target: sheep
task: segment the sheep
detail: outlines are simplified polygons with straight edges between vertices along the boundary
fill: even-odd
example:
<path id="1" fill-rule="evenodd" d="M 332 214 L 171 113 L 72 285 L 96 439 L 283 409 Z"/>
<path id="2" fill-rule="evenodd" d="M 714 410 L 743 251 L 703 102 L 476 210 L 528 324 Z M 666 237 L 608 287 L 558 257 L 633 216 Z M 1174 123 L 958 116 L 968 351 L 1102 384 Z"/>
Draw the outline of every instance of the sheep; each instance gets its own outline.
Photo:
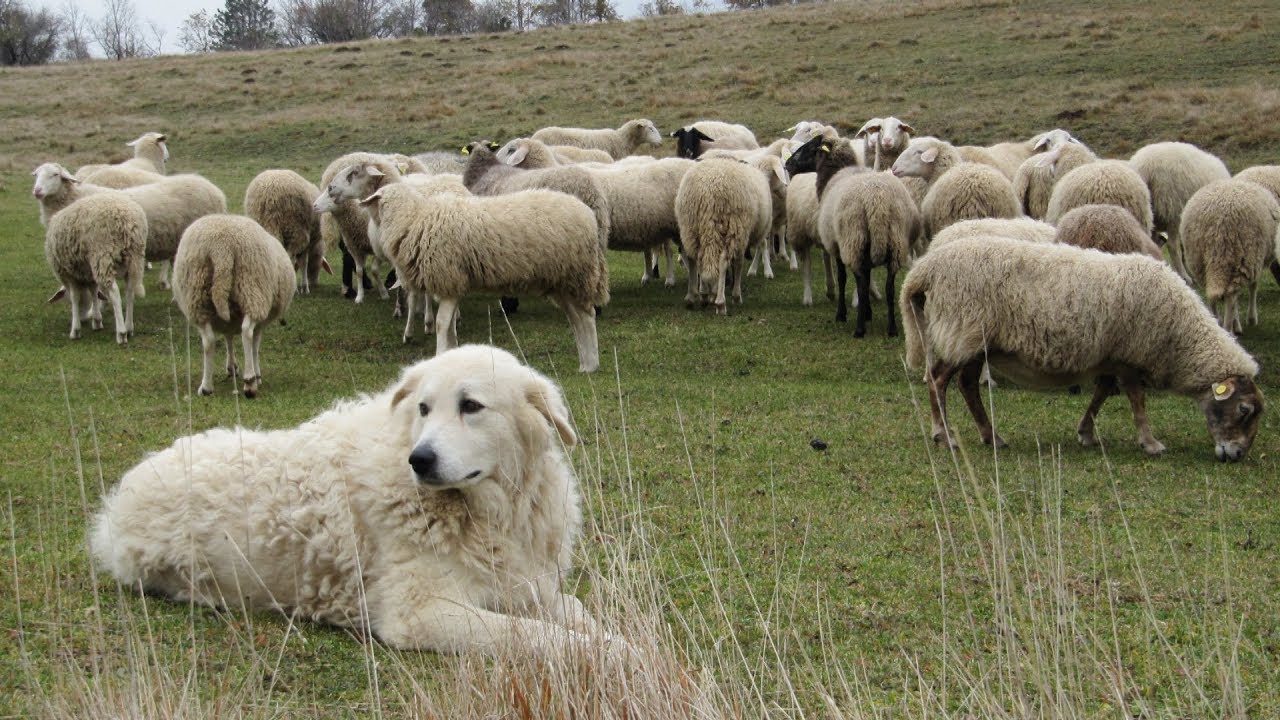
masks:
<path id="1" fill-rule="evenodd" d="M 1019 167 L 1034 153 L 1042 149 L 1051 151 L 1062 145 L 1079 142 L 1063 129 L 1055 129 L 1044 133 L 1041 133 L 1026 141 L 1005 142 L 986 147 L 980 146 L 958 146 L 957 150 L 966 161 L 985 164 L 998 169 L 1011 181 L 1015 178 Z"/>
<path id="2" fill-rule="evenodd" d="M 662 135 L 654 123 L 647 119 L 632 119 L 616 129 L 589 129 L 558 127 L 545 127 L 534 132 L 531 137 L 548 145 L 561 145 L 602 150 L 615 160 L 621 159 L 636 152 L 638 148 L 644 145 L 662 145 Z"/>
<path id="3" fill-rule="evenodd" d="M 949 225 L 935 236 L 929 246 L 929 252 L 952 242 L 973 237 L 986 237 L 993 236 L 1019 240 L 1031 243 L 1050 244 L 1055 242 L 1055 236 L 1059 232 L 1053 225 L 1029 218 L 989 218 L 966 220 Z"/>
<path id="4" fill-rule="evenodd" d="M 508 165 L 499 161 L 490 145 L 485 143 L 472 143 L 465 148 L 470 157 L 463 173 L 463 183 L 475 195 L 498 195 L 520 190 L 538 188 L 554 190 L 573 195 L 590 207 L 595 215 L 599 242 L 602 249 L 608 249 L 611 227 L 609 199 L 604 194 L 594 176 L 588 169 L 572 165 L 528 170 Z"/>
<path id="5" fill-rule="evenodd" d="M 246 188 L 243 206 L 245 215 L 256 222 L 277 239 L 289 254 L 300 277 L 298 288 L 300 293 L 309 293 L 317 278 L 310 275 L 310 257 L 318 254 L 320 267 L 332 274 L 332 270 L 323 256 L 325 249 L 320 227 L 320 218 L 312 209 L 320 193 L 316 186 L 294 171 L 283 169 L 267 169 L 255 176 Z"/>
<path id="6" fill-rule="evenodd" d="M 164 175 L 166 171 L 166 163 L 170 157 L 164 133 L 148 132 L 125 145 L 133 148 L 134 158 L 113 165 L 97 164 L 81 166 L 74 175 L 79 179 L 94 182 L 88 175 L 106 168 L 130 168 Z"/>
<path id="7" fill-rule="evenodd" d="M 551 146 L 532 138 L 517 138 L 509 141 L 496 152 L 498 159 L 505 164 L 533 169 L 565 164 L 573 164 L 584 162 L 612 163 L 613 159 L 609 154 L 601 150 L 568 146 Z"/>
<path id="8" fill-rule="evenodd" d="M 226 370 L 234 378 L 236 370 L 230 337 L 241 335 L 244 356 L 243 391 L 245 398 L 256 398 L 262 377 L 260 353 L 263 330 L 286 312 L 296 291 L 296 279 L 293 260 L 280 242 L 254 221 L 246 217 L 221 214 L 204 216 L 192 223 L 183 234 L 174 262 L 174 297 L 184 316 L 199 331 L 203 352 L 203 370 L 199 393 L 207 396 L 213 393 L 212 367 L 217 334 L 223 334 L 227 357 Z"/>
<path id="9" fill-rule="evenodd" d="M 873 155 L 872 169 L 879 171 L 889 168 L 907 147 L 915 130 L 908 124 L 895 117 L 890 116 L 886 118 L 871 118 L 855 134 L 854 139 L 862 138 L 864 142 L 864 157 Z"/>
<path id="10" fill-rule="evenodd" d="M 1066 212 L 1081 206 L 1091 204 L 1109 204 L 1121 207 L 1130 212 L 1147 233 L 1151 232 L 1153 220 L 1150 194 L 1146 185 L 1138 174 L 1127 162 L 1119 160 L 1098 160 L 1083 165 L 1065 174 L 1055 183 L 1046 209 L 1045 220 L 1055 225 Z"/>
<path id="11" fill-rule="evenodd" d="M 151 261 L 169 261 L 173 258 L 183 231 L 198 218 L 206 215 L 226 212 L 226 199 L 221 190 L 201 176 L 190 174 L 167 176 L 161 181 L 126 189 L 116 190 L 79 181 L 57 163 L 45 163 L 32 172 L 36 179 L 32 194 L 41 202 L 41 222 L 47 225 L 51 217 L 80 198 L 99 193 L 119 194 L 138 203 L 147 214 L 146 260 Z M 160 287 L 168 287 L 167 268 L 161 267 Z"/>
<path id="12" fill-rule="evenodd" d="M 1191 144 L 1179 142 L 1160 142 L 1141 147 L 1128 161 L 1148 187 L 1153 216 L 1152 233 L 1165 233 L 1168 239 L 1169 256 L 1173 266 L 1184 279 L 1191 280 L 1185 265 L 1179 233 L 1183 208 L 1194 193 L 1209 183 L 1230 178 L 1230 172 L 1219 158 Z"/>
<path id="13" fill-rule="evenodd" d="M 741 305 L 744 253 L 748 247 L 763 242 L 772 224 L 772 203 L 769 183 L 764 174 L 751 165 L 733 159 L 709 159 L 696 164 L 684 174 L 678 189 L 674 205 L 682 248 L 682 256 L 688 275 L 687 307 L 691 308 L 698 297 L 704 305 L 713 303 L 717 314 L 728 314 L 725 294 L 726 274 L 731 265 L 734 273 L 733 297 Z"/>
<path id="14" fill-rule="evenodd" d="M 1185 267 L 1197 286 L 1201 288 L 1223 327 L 1228 331 L 1243 332 L 1237 306 L 1239 292 L 1247 286 L 1251 296 L 1249 318 L 1252 323 L 1258 324 L 1257 294 L 1260 275 L 1273 256 L 1280 218 L 1280 204 L 1266 188 L 1247 180 L 1234 179 L 1217 181 L 1204 186 L 1191 197 L 1183 209 L 1179 231 Z"/>
<path id="15" fill-rule="evenodd" d="M 1149 234 L 1128 211 L 1115 205 L 1089 204 L 1072 209 L 1059 218 L 1056 230 L 1056 242 L 1083 248 L 1090 248 L 1113 254 L 1140 253 L 1163 263 L 1164 256 L 1160 248 L 1154 243 Z"/>
<path id="16" fill-rule="evenodd" d="M 786 131 L 793 132 L 783 157 L 784 161 L 802 145 L 815 137 L 822 136 L 830 142 L 834 142 L 840 139 L 839 131 L 833 126 L 825 124 L 819 121 L 801 121 Z M 859 166 L 867 166 L 865 143 L 855 143 L 851 146 L 856 155 Z"/>
<path id="17" fill-rule="evenodd" d="M 1257 183 L 1268 189 L 1276 198 L 1280 201 L 1280 165 L 1252 166 L 1236 174 L 1236 178 Z M 1269 264 L 1270 270 L 1277 283 L 1280 283 L 1280 260 L 1276 259 L 1280 256 L 1280 236 L 1278 236 L 1276 250 Z"/>
<path id="18" fill-rule="evenodd" d="M 935 138 L 915 138 L 893 164 L 891 171 L 895 177 L 919 177 L 928 182 L 928 189 L 920 205 L 924 232 L 922 238 L 925 245 L 943 228 L 960 220 L 984 218 L 1014 218 L 1021 215 L 1019 204 L 1008 179 L 991 167 L 977 163 L 963 161 L 957 148 L 946 142 Z"/>
<path id="19" fill-rule="evenodd" d="M 906 275 L 900 297 L 909 367 L 927 369 L 934 440 L 956 445 L 946 419 L 946 389 L 953 375 L 959 377 L 961 391 L 985 443 L 1004 448 L 983 407 L 976 383 L 984 358 L 989 358 L 992 366 L 1030 386 L 1072 385 L 1092 378 L 1096 391 L 1076 431 L 1082 446 L 1095 445 L 1094 420 L 1107 397 L 1122 388 L 1129 398 L 1143 451 L 1156 456 L 1166 449 L 1152 434 L 1145 411 L 1144 389 L 1169 389 L 1195 399 L 1204 412 L 1218 460 L 1240 460 L 1248 450 L 1258 429 L 1264 399 L 1254 380 L 1260 368 L 1251 356 L 1217 323 L 1202 302 L 1168 265 L 1138 254 L 1114 255 L 1063 245 L 1034 245 L 1011 239 L 990 237 L 955 241 L 920 258 Z"/>
<path id="20" fill-rule="evenodd" d="M 132 200 L 115 194 L 99 194 L 86 197 L 51 218 L 46 231 L 45 257 L 63 287 L 50 299 L 51 303 L 67 293 L 71 307 L 70 339 L 81 337 L 81 321 L 84 314 L 90 314 L 94 329 L 102 327 L 99 293 L 105 293 L 111 302 L 115 320 L 115 339 L 118 344 L 125 344 L 133 331 L 134 298 L 143 296 L 145 291 L 142 282 L 147 234 L 147 216 L 142 207 Z M 117 280 L 123 274 L 126 285 L 123 301 Z M 87 299 L 88 307 L 81 306 Z"/>
<path id="21" fill-rule="evenodd" d="M 669 135 L 677 140 L 677 157 L 696 159 L 706 152 L 715 149 L 746 150 L 756 149 L 760 146 L 753 133 L 743 125 L 710 120 L 701 120 L 674 131 Z"/>
<path id="22" fill-rule="evenodd" d="M 845 290 L 848 270 L 855 276 L 858 309 L 854 337 L 863 337 L 870 317 L 870 273 L 874 266 L 886 267 L 885 296 L 888 300 L 888 336 L 897 336 L 897 327 L 894 309 L 894 285 L 897 271 L 906 266 L 911 248 L 920 232 L 920 216 L 907 188 L 893 174 L 870 171 L 858 166 L 850 142 L 831 144 L 817 136 L 801 147 L 788 159 L 787 168 L 791 173 L 814 171 L 819 207 L 818 228 L 820 240 L 827 254 L 837 256 L 837 321 L 846 321 Z"/>
<path id="23" fill-rule="evenodd" d="M 1026 216 L 1039 220 L 1044 219 L 1051 194 L 1057 179 L 1083 164 L 1097 160 L 1096 156 L 1084 145 L 1077 143 L 1063 144 L 1052 150 L 1032 156 L 1020 164 L 1013 180 L 1013 189 Z"/>
<path id="24" fill-rule="evenodd" d="M 827 299 L 834 299 L 833 279 L 830 256 L 826 254 L 819 237 L 817 223 L 819 206 L 816 190 L 816 174 L 804 173 L 791 177 L 786 194 L 786 230 L 788 243 L 798 257 L 803 280 L 802 306 L 813 306 L 812 271 L 812 253 L 815 248 L 821 253 L 825 272 Z"/>
<path id="25" fill-rule="evenodd" d="M 167 176 L 134 167 L 118 165 L 110 165 L 76 175 L 82 181 L 97 185 L 114 189 L 123 189 L 156 182 Z"/>
<path id="26" fill-rule="evenodd" d="M 368 217 L 354 201 L 335 202 L 323 191 L 313 205 L 313 210 L 321 216 L 322 232 L 329 236 L 340 236 L 344 247 L 351 257 L 354 268 L 354 278 L 348 286 L 354 291 L 354 302 L 363 303 L 364 296 L 365 263 L 373 254 L 367 231 Z M 322 175 L 318 187 L 326 189 L 337 174 L 354 165 L 361 163 L 375 163 L 385 175 L 400 177 L 402 168 L 406 171 L 425 172 L 426 167 L 420 162 L 403 156 L 364 152 L 352 152 L 337 158 L 328 165 Z M 387 299 L 388 293 L 383 283 L 376 279 L 373 283 L 383 299 Z M 344 266 L 344 285 L 348 283 Z"/>
<path id="27" fill-rule="evenodd" d="M 462 174 L 466 161 L 465 157 L 456 152 L 440 151 L 430 151 L 421 153 L 412 156 L 412 160 L 421 165 L 422 169 L 417 173 L 433 174 Z"/>
<path id="28" fill-rule="evenodd" d="M 468 292 L 479 290 L 545 294 L 566 310 L 577 346 L 580 372 L 594 372 L 600 367 L 593 307 L 606 305 L 609 299 L 607 262 L 604 249 L 599 244 L 594 212 L 574 196 L 543 189 L 525 190 L 495 197 L 465 196 L 444 192 L 426 196 L 402 183 L 385 186 L 360 202 L 380 225 L 383 244 L 411 287 L 428 288 L 440 299 L 437 315 L 437 355 L 457 345 L 456 314 L 461 298 Z"/>

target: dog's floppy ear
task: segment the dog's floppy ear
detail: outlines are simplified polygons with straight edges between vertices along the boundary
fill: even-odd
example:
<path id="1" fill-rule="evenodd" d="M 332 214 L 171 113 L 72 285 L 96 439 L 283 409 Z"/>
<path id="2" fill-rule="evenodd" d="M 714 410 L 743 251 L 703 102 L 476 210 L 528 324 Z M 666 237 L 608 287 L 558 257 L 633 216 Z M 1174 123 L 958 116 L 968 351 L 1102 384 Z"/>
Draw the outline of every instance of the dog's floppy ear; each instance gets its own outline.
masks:
<path id="1" fill-rule="evenodd" d="M 392 395 L 390 406 L 393 411 L 404 400 L 415 392 L 421 381 L 423 373 L 421 372 L 420 367 L 423 363 L 419 363 L 406 369 L 403 374 L 399 383 Z"/>
<path id="2" fill-rule="evenodd" d="M 545 418 L 551 422 L 564 445 L 569 448 L 576 444 L 576 435 L 570 423 L 568 411 L 560 391 L 549 379 L 535 373 L 526 386 L 525 393 L 527 401 Z"/>

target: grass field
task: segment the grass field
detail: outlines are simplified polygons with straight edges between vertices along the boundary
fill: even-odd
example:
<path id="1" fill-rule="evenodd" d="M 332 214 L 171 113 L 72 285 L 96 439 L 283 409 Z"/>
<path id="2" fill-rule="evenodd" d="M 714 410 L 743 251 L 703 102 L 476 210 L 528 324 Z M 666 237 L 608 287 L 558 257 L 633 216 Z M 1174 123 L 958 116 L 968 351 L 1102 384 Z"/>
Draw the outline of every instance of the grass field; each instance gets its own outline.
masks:
<path id="1" fill-rule="evenodd" d="M 1147 141 L 1186 139 L 1220 155 L 1234 171 L 1280 158 L 1276 3 L 889 2 L 884 0 L 459 38 L 398 40 L 275 52 L 0 70 L 0 369 L 0 471 L 4 589 L 0 601 L 0 716 L 420 717 L 566 717 L 546 703 L 520 702 L 523 667 L 387 650 L 346 633 L 265 614 L 247 617 L 142 598 L 92 574 L 83 546 L 86 517 L 124 470 L 181 435 L 218 425 L 291 426 L 349 394 L 383 388 L 403 365 L 429 355 L 435 342 L 404 346 L 387 302 L 347 303 L 330 277 L 265 335 L 263 396 L 245 402 L 220 378 L 215 397 L 198 398 L 199 341 L 152 277 L 137 312 L 137 337 L 119 349 L 106 330 L 69 342 L 67 306 L 43 304 L 56 285 L 46 265 L 28 171 L 46 160 L 73 166 L 122 156 L 124 142 L 152 128 L 169 133 L 173 172 L 200 172 L 222 186 L 236 211 L 248 180 L 265 167 L 291 167 L 315 179 L 330 159 L 353 149 L 416 152 L 526 134 L 543 125 L 613 126 L 647 116 L 667 130 L 705 116 L 744 122 L 765 139 L 814 116 L 857 128 L 867 117 L 892 114 L 957 143 L 989 143 L 1065 126 L 1104 156 L 1125 157 Z M 1161 395 L 1148 402 L 1153 428 L 1169 452 L 1156 460 L 1141 454 L 1125 403 L 1114 399 L 1098 422 L 1106 451 L 1080 449 L 1073 430 L 1088 398 L 1002 386 L 994 391 L 996 421 L 1012 447 L 996 456 L 981 448 L 957 397 L 951 403 L 968 454 L 958 462 L 929 443 L 925 389 L 902 365 L 902 340 L 886 338 L 881 303 L 865 340 L 834 321 L 830 303 L 801 308 L 798 272 L 746 281 L 746 303 L 726 318 L 683 309 L 683 290 L 640 284 L 638 255 L 612 253 L 612 300 L 599 324 L 602 373 L 580 377 L 566 319 L 549 304 L 527 299 L 508 327 L 490 295 L 465 299 L 460 339 L 510 347 L 562 383 L 584 442 L 573 454 L 592 509 L 579 592 L 623 632 L 651 630 L 699 683 L 717 682 L 724 717 L 1274 717 L 1280 714 L 1280 566 L 1276 412 L 1268 413 L 1246 462 L 1216 465 L 1202 416 L 1189 399 Z M 1242 338 L 1264 367 L 1260 385 L 1274 396 L 1280 352 L 1280 289 L 1264 281 L 1261 323 Z"/>

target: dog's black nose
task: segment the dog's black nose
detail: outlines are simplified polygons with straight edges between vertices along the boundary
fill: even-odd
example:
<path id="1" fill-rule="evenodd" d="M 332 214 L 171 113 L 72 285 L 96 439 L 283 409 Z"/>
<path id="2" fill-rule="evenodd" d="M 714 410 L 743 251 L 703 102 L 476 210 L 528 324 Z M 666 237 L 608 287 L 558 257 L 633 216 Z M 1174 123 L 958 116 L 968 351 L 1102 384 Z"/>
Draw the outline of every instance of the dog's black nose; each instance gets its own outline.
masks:
<path id="1" fill-rule="evenodd" d="M 435 451 L 428 446 L 419 446 L 413 450 L 409 457 L 409 463 L 415 473 L 420 478 L 433 477 L 436 471 L 438 457 Z"/>

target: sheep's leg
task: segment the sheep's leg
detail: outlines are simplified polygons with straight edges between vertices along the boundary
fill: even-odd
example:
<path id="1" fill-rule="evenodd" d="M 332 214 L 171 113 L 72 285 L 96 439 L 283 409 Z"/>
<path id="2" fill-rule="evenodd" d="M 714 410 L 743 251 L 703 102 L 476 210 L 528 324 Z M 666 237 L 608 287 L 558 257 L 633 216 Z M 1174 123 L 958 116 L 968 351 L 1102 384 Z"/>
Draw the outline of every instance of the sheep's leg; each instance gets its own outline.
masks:
<path id="1" fill-rule="evenodd" d="M 700 294 L 697 287 L 698 277 L 698 270 L 697 265 L 693 258 L 687 253 L 682 253 L 682 261 L 685 267 L 687 276 L 687 292 L 685 300 L 687 309 L 693 309 L 700 298 Z"/>
<path id="2" fill-rule="evenodd" d="M 252 399 L 256 397 L 261 379 L 259 364 L 258 351 L 261 333 L 261 329 L 256 322 L 246 316 L 241 323 L 241 337 L 244 357 L 243 390 L 245 398 Z"/>
<path id="3" fill-rule="evenodd" d="M 352 252 L 352 259 L 354 267 L 353 285 L 356 294 L 354 300 L 358 305 L 364 301 L 364 280 L 368 277 L 366 273 L 365 257 Z"/>
<path id="4" fill-rule="evenodd" d="M 946 416 L 946 392 L 947 386 L 958 368 L 940 361 L 931 367 L 926 377 L 929 389 L 932 429 L 932 437 L 935 443 L 945 441 L 950 447 L 954 448 L 958 446 L 949 431 Z"/>
<path id="5" fill-rule="evenodd" d="M 767 279 L 774 279 L 775 277 L 771 262 L 771 257 L 773 253 L 771 236 L 766 236 L 765 240 L 762 244 L 762 250 L 760 254 L 763 256 L 764 277 Z"/>
<path id="6" fill-rule="evenodd" d="M 198 393 L 206 396 L 214 394 L 212 368 L 217 341 L 217 337 L 211 325 L 207 323 L 197 328 L 200 335 L 203 355 L 202 378 Z"/>
<path id="7" fill-rule="evenodd" d="M 837 281 L 837 306 L 835 319 L 839 322 L 847 322 L 846 290 L 847 284 L 847 270 L 842 260 L 835 258 Z"/>
<path id="8" fill-rule="evenodd" d="M 747 271 L 749 275 L 754 276 L 757 274 L 758 268 L 760 261 L 760 255 L 765 252 L 764 243 L 760 243 L 755 247 L 755 251 L 753 254 L 751 264 Z"/>
<path id="9" fill-rule="evenodd" d="M 803 282 L 803 288 L 802 305 L 807 307 L 813 305 L 812 276 L 812 248 L 808 248 L 796 252 L 800 259 L 800 266 Z"/>
<path id="10" fill-rule="evenodd" d="M 430 291 L 425 291 L 418 294 L 424 305 L 423 318 L 423 324 L 424 334 L 429 334 L 433 332 L 435 328 L 435 317 L 433 313 L 433 300 Z"/>
<path id="11" fill-rule="evenodd" d="M 231 335 L 225 335 L 224 342 L 226 354 L 226 360 L 225 369 L 227 373 L 227 377 L 233 379 L 239 374 L 239 369 L 235 361 L 234 356 Z"/>
<path id="12" fill-rule="evenodd" d="M 887 309 L 886 315 L 888 323 L 887 335 L 890 337 L 896 337 L 898 333 L 896 318 L 895 285 L 896 272 L 890 267 L 887 271 L 887 275 L 885 289 L 885 297 L 888 298 L 886 305 Z M 874 290 L 875 287 L 873 283 L 870 287 Z M 985 361 L 983 365 L 985 370 Z"/>
<path id="13" fill-rule="evenodd" d="M 662 251 L 667 271 L 664 285 L 667 287 L 674 287 L 676 283 L 675 265 L 671 243 L 664 241 L 662 245 Z"/>
<path id="14" fill-rule="evenodd" d="M 646 248 L 642 252 L 642 274 L 640 280 L 642 286 L 646 284 L 650 280 L 651 272 L 651 268 L 656 269 L 656 261 L 651 250 Z M 656 277 L 658 273 L 654 272 L 652 276 Z"/>
<path id="15" fill-rule="evenodd" d="M 1138 432 L 1140 445 L 1146 453 L 1153 456 L 1162 454 L 1166 449 L 1164 445 L 1155 439 L 1150 427 L 1145 407 L 1145 399 L 1141 381 L 1134 378 L 1123 378 L 1121 382 L 1128 397 Z"/>
<path id="16" fill-rule="evenodd" d="M 744 273 L 743 272 L 745 261 L 743 257 L 738 257 L 732 262 L 732 266 L 734 274 L 733 285 L 733 298 L 738 305 L 743 305 L 743 291 L 742 286 Z M 773 277 L 770 273 L 766 277 Z M 722 287 L 724 281 L 722 275 Z"/>
<path id="17" fill-rule="evenodd" d="M 1238 335 L 1243 334 L 1243 328 L 1240 321 L 1238 302 L 1238 293 L 1232 293 L 1223 299 L 1222 306 L 1221 324 L 1229 332 Z"/>
<path id="18" fill-rule="evenodd" d="M 782 246 L 782 252 L 789 262 L 789 268 L 794 271 L 798 269 L 799 265 L 799 261 L 796 250 L 790 243 L 784 239 L 781 240 Z"/>
<path id="19" fill-rule="evenodd" d="M 103 328 L 102 315 L 102 301 L 99 287 L 95 286 L 91 289 L 89 297 L 90 319 L 91 328 L 95 330 L 99 330 Z"/>
<path id="20" fill-rule="evenodd" d="M 456 325 L 456 316 L 459 302 L 458 298 L 442 298 L 439 303 L 438 311 L 436 317 L 437 333 L 436 355 L 440 354 L 452 348 L 457 346 Z"/>
<path id="21" fill-rule="evenodd" d="M 1115 378 L 1111 376 L 1101 375 L 1094 379 L 1095 384 L 1094 393 L 1089 405 L 1078 425 L 1077 434 L 1080 444 L 1085 447 L 1091 447 L 1096 444 L 1095 429 L 1096 417 L 1105 401 L 1111 396 L 1119 392 Z"/>
<path id="22" fill-rule="evenodd" d="M 870 284 L 870 291 L 872 298 L 878 301 L 884 299 L 881 295 L 879 289 L 875 284 Z M 892 292 L 890 289 L 889 296 L 891 298 L 893 298 Z"/>
<path id="23" fill-rule="evenodd" d="M 113 279 L 108 287 L 108 296 L 112 307 L 114 318 L 115 337 L 117 344 L 126 344 L 128 338 L 127 325 L 120 290 L 117 281 Z"/>
<path id="24" fill-rule="evenodd" d="M 984 362 L 982 373 L 980 380 L 981 383 L 986 385 L 991 388 L 999 387 L 997 383 L 991 374 L 989 363 Z"/>
<path id="25" fill-rule="evenodd" d="M 407 344 L 414 340 L 415 334 L 415 307 L 416 293 L 411 291 L 405 292 L 406 317 L 406 321 L 402 336 L 403 343 Z"/>
<path id="26" fill-rule="evenodd" d="M 158 284 L 163 289 L 170 289 L 171 286 L 169 277 L 171 262 L 168 260 L 164 260 L 160 262 L 159 277 Z"/>
<path id="27" fill-rule="evenodd" d="M 865 336 L 867 322 L 871 320 L 871 307 L 869 295 L 871 280 L 869 267 L 865 266 L 854 273 L 857 299 L 857 310 L 854 337 L 860 338 Z"/>
<path id="28" fill-rule="evenodd" d="M 593 307 L 588 306 L 584 307 L 577 306 L 573 301 L 566 298 L 559 303 L 565 308 L 574 338 L 580 363 L 579 371 L 586 373 L 595 372 L 599 367 L 597 331 Z"/>
<path id="29" fill-rule="evenodd" d="M 1277 283 L 1280 284 L 1280 260 L 1272 260 L 1269 266 L 1270 270 Z"/>
<path id="30" fill-rule="evenodd" d="M 822 259 L 824 267 L 825 279 L 825 293 L 828 300 L 835 299 L 833 272 L 832 267 L 832 260 L 830 254 L 825 251 L 825 249 L 819 248 L 819 250 L 822 254 Z"/>
<path id="31" fill-rule="evenodd" d="M 1259 324 L 1258 301 L 1258 288 L 1259 282 L 1256 280 L 1249 285 L 1250 298 L 1249 319 L 1250 324 L 1255 325 Z"/>
<path id="32" fill-rule="evenodd" d="M 1176 229 L 1170 229 L 1168 232 L 1168 241 L 1167 246 L 1171 263 L 1173 267 L 1188 285 L 1194 287 L 1194 283 L 1186 269 L 1183 259 L 1181 240 Z"/>
<path id="33" fill-rule="evenodd" d="M 79 288 L 73 287 L 69 287 L 67 294 L 71 309 L 71 323 L 69 337 L 73 340 L 79 339 L 82 334 L 81 327 L 82 295 Z"/>
<path id="34" fill-rule="evenodd" d="M 984 444 L 998 448 L 1004 448 L 1008 446 L 995 432 L 981 399 L 978 381 L 984 361 L 982 357 L 977 357 L 960 368 L 959 375 L 959 382 L 962 395 L 978 427 L 980 435 Z"/>

